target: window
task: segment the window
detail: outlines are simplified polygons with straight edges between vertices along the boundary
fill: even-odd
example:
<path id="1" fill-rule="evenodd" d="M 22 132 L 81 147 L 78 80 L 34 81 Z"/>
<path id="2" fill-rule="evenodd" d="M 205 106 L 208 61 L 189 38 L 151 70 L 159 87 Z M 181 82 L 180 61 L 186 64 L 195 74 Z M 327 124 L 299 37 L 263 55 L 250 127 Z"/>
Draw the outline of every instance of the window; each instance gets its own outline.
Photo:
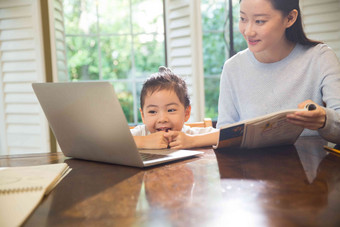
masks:
<path id="1" fill-rule="evenodd" d="M 204 73 L 205 95 L 205 116 L 216 120 L 218 112 L 219 82 L 224 62 L 235 53 L 246 48 L 247 44 L 238 30 L 239 12 L 239 1 L 225 0 L 202 0 L 201 3 L 202 23 L 203 31 L 203 53 Z M 229 10 L 229 6 L 232 6 L 232 10 Z"/>
<path id="2" fill-rule="evenodd" d="M 141 121 L 139 113 L 139 96 L 143 81 L 161 65 L 165 65 L 165 39 L 163 9 L 163 0 L 100 0 L 96 1 L 86 0 L 79 0 L 75 1 L 65 0 L 64 7 L 68 70 L 70 81 L 97 80 L 103 80 L 110 81 L 114 86 L 126 116 L 129 123 L 135 124 Z M 238 30 L 238 17 L 239 5 L 238 1 L 226 0 L 201 0 L 201 4 L 203 35 L 203 51 L 205 95 L 205 116 L 213 119 L 217 119 L 217 111 L 219 79 L 225 60 L 234 53 L 245 48 L 246 44 Z M 228 4 L 232 4 L 233 16 L 230 23 Z M 230 39 L 229 32 L 231 27 L 233 33 Z M 230 48 L 229 43 L 235 43 Z"/>
<path id="3" fill-rule="evenodd" d="M 99 0 L 95 1 L 89 0 L 64 0 L 65 32 L 67 51 L 68 72 L 70 81 L 101 80 L 110 81 L 113 85 L 120 101 L 124 112 L 129 123 L 136 123 L 141 121 L 138 110 L 139 104 L 139 95 L 143 81 L 161 65 L 165 65 L 165 54 L 163 8 L 163 0 Z"/>

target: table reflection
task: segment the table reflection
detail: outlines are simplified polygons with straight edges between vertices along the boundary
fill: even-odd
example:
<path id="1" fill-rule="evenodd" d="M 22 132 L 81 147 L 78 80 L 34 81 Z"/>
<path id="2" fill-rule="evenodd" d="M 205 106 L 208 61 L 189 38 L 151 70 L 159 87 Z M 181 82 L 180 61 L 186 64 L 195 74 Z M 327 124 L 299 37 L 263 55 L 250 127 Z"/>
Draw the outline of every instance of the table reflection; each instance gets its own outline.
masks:
<path id="1" fill-rule="evenodd" d="M 73 159 L 66 159 L 65 162 L 73 169 L 57 186 L 43 202 L 37 211 L 46 215 L 46 220 L 42 223 L 43 219 L 39 216 L 32 216 L 28 221 L 27 226 L 36 226 L 37 222 L 41 226 L 52 226 L 57 224 L 58 226 L 89 225 L 95 225 L 99 224 L 105 226 L 110 219 L 114 218 L 121 223 L 128 226 L 133 224 L 136 210 L 136 206 L 143 180 L 143 173 L 140 169 L 95 162 Z M 49 211 L 48 215 L 45 211 Z"/>
<path id="2" fill-rule="evenodd" d="M 294 145 L 276 148 L 269 148 L 245 150 L 241 149 L 228 149 L 221 151 L 215 151 L 221 177 L 221 186 L 224 190 L 223 197 L 224 201 L 228 204 L 226 211 L 228 211 L 229 223 L 236 224 L 240 219 L 245 226 L 271 226 L 279 223 L 289 225 L 289 223 L 296 223 L 303 226 L 334 226 L 340 223 L 340 219 L 336 216 L 332 216 L 332 209 L 340 209 L 340 192 L 339 188 L 340 180 L 340 159 L 323 151 L 322 146 L 327 142 L 320 140 L 313 144 L 310 139 L 303 138 Z M 328 215 L 327 219 L 324 215 Z"/>
<path id="3" fill-rule="evenodd" d="M 202 149 L 204 154 L 198 157 L 143 169 L 117 165 L 63 158 L 56 160 L 68 163 L 72 170 L 43 201 L 27 221 L 24 226 L 116 226 L 235 226 L 340 226 L 340 217 L 337 213 L 340 209 L 340 157 L 324 151 L 322 147 L 326 142 L 321 139 L 301 138 L 295 145 L 269 148 L 245 150 L 241 149 L 230 149 L 222 150 Z"/>

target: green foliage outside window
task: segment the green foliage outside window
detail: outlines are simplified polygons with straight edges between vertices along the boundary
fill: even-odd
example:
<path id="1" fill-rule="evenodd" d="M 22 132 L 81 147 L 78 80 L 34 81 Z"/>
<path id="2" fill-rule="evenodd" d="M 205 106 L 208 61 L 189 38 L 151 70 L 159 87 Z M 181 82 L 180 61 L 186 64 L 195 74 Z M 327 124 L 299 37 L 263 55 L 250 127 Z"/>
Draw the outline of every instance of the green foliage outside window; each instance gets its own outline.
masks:
<path id="1" fill-rule="evenodd" d="M 228 14 L 227 15 L 228 0 L 201 0 L 202 10 L 203 45 L 203 53 L 205 93 L 205 116 L 213 119 L 217 119 L 218 111 L 219 83 L 224 62 L 229 58 L 229 20 L 227 20 Z M 234 34 L 233 39 L 235 52 L 245 49 L 248 46 L 238 30 L 239 12 L 239 3 L 234 1 L 233 6 L 233 30 Z"/>
<path id="2" fill-rule="evenodd" d="M 106 80 L 111 81 L 117 93 L 128 122 L 140 122 L 140 114 L 136 117 L 134 107 L 139 108 L 139 93 L 144 79 L 165 63 L 164 34 L 162 4 L 162 0 L 102 0 L 98 1 L 86 0 L 64 0 L 64 10 L 68 68 L 70 81 L 95 80 Z M 229 31 L 226 10 L 229 0 L 202 0 L 203 56 L 205 81 L 205 116 L 215 119 L 217 118 L 217 108 L 219 92 L 219 79 L 223 65 L 228 56 L 228 34 L 224 32 Z M 246 48 L 246 44 L 238 30 L 239 9 L 237 0 L 233 7 L 234 31 L 234 42 L 235 50 L 238 51 Z"/>
<path id="3" fill-rule="evenodd" d="M 158 69 L 158 65 L 164 65 L 165 61 L 163 15 L 163 9 L 162 0 L 101 0 L 97 1 L 87 0 L 64 0 L 64 11 L 67 55 L 69 78 L 70 81 L 103 80 L 111 81 L 114 87 L 128 122 L 137 123 L 134 108 L 134 102 L 138 102 L 138 98 L 136 89 L 140 89 L 140 85 L 145 78 Z M 140 117 L 137 113 L 137 121 L 140 121 Z"/>

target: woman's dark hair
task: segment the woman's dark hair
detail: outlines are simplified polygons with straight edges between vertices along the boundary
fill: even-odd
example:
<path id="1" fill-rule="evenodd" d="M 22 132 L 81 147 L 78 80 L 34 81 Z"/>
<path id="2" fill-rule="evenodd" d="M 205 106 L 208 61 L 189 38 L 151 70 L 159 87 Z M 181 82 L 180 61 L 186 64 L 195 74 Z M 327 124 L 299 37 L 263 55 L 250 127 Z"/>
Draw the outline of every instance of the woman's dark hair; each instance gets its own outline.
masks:
<path id="1" fill-rule="evenodd" d="M 181 78 L 173 73 L 170 69 L 163 66 L 159 66 L 159 72 L 151 75 L 148 79 L 144 82 L 140 97 L 141 110 L 142 108 L 143 110 L 146 95 L 150 95 L 156 91 L 165 90 L 170 90 L 175 92 L 179 99 L 182 104 L 184 105 L 185 109 L 190 106 L 190 100 L 188 94 L 187 87 L 185 81 Z"/>
<path id="2" fill-rule="evenodd" d="M 269 0 L 272 4 L 274 9 L 281 11 L 283 14 L 283 16 L 288 16 L 291 11 L 295 9 L 298 11 L 298 15 L 296 20 L 294 24 L 290 27 L 286 29 L 286 38 L 290 41 L 294 43 L 298 43 L 303 45 L 314 46 L 323 42 L 321 42 L 308 39 L 303 29 L 303 25 L 301 15 L 301 11 L 299 5 L 299 0 Z"/>

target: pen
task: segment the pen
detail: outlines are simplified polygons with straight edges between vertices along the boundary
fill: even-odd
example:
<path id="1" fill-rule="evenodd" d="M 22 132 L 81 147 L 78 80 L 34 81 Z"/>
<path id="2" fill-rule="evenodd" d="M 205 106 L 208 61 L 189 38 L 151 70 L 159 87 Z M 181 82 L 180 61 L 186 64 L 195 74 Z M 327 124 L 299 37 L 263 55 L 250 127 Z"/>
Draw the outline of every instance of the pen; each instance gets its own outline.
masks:
<path id="1" fill-rule="evenodd" d="M 306 104 L 305 107 L 308 111 L 311 111 L 316 109 L 316 105 L 312 103 L 308 104 Z"/>
<path id="2" fill-rule="evenodd" d="M 324 150 L 325 149 L 328 151 L 334 152 L 335 153 L 340 154 L 340 150 L 326 146 L 324 146 Z"/>

